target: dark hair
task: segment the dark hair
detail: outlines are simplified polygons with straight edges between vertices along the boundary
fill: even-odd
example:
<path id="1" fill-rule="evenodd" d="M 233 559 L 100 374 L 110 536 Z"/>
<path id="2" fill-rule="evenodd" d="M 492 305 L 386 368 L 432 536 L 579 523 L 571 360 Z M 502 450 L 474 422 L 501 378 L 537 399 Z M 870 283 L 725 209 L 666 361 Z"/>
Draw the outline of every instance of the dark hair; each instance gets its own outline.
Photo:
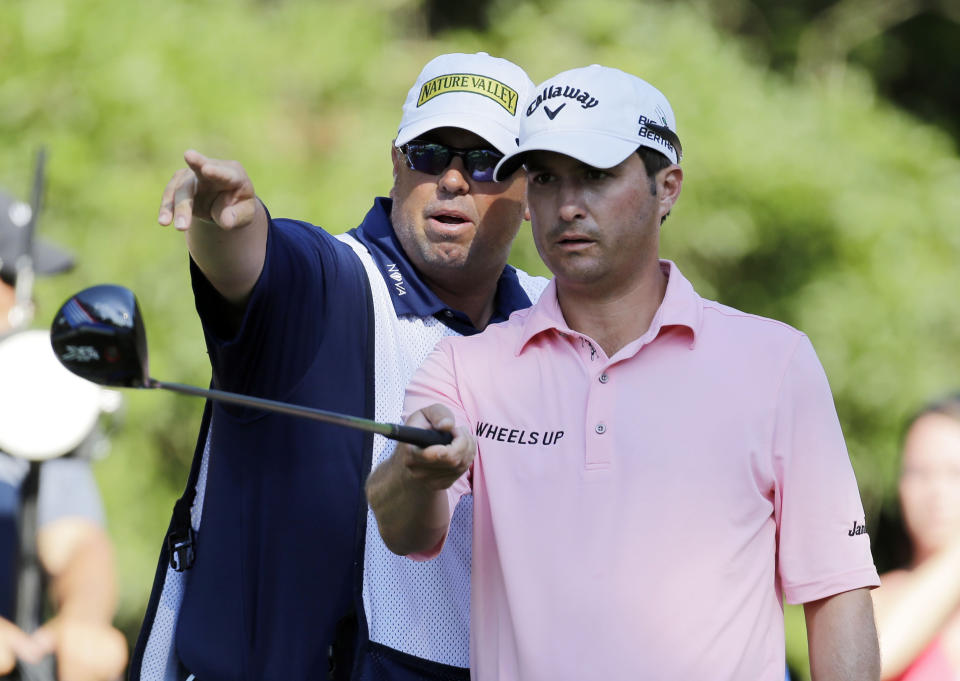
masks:
<path id="1" fill-rule="evenodd" d="M 926 404 L 916 411 L 905 421 L 900 435 L 901 451 L 905 442 L 907 433 L 914 424 L 922 417 L 927 415 L 936 414 L 948 417 L 960 422 L 960 392 L 955 392 L 947 395 Z"/>
<path id="2" fill-rule="evenodd" d="M 637 149 L 637 153 L 643 162 L 648 176 L 651 188 L 651 194 L 656 194 L 656 188 L 654 178 L 657 173 L 665 168 L 669 167 L 673 162 L 667 156 L 660 152 L 651 148 L 642 146 Z"/>
<path id="3" fill-rule="evenodd" d="M 948 417 L 960 423 L 960 392 L 953 392 L 927 403 L 913 413 L 902 423 L 899 434 L 898 465 L 902 465 L 902 459 L 908 433 L 915 423 L 923 417 L 932 414 L 936 414 Z"/>
<path id="4" fill-rule="evenodd" d="M 650 194 L 656 196 L 656 180 L 655 178 L 657 173 L 673 164 L 672 160 L 662 153 L 649 147 L 642 146 L 637 149 L 637 153 L 643 162 L 648 178 L 648 183 Z M 660 220 L 662 225 L 670 211 Z"/>
<path id="5" fill-rule="evenodd" d="M 960 422 L 960 392 L 955 392 L 934 402 L 929 404 L 925 407 L 914 417 L 913 421 L 917 420 L 920 416 L 933 413 L 947 416 Z"/>

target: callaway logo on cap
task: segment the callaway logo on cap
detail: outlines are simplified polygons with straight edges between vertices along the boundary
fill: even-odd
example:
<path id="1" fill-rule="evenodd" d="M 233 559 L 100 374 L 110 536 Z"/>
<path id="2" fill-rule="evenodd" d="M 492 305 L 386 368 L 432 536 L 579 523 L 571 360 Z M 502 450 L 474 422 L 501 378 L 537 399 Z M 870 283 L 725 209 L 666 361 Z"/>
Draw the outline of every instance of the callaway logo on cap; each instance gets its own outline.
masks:
<path id="1" fill-rule="evenodd" d="M 443 127 L 454 127 L 468 130 L 481 137 L 503 153 L 515 151 L 523 105 L 534 85 L 522 69 L 508 60 L 497 58 L 482 52 L 474 54 L 455 53 L 442 55 L 430 61 L 423 69 L 407 96 L 395 144 L 399 147 L 431 130 Z"/>
<path id="2" fill-rule="evenodd" d="M 522 164 L 524 154 L 531 151 L 550 151 L 565 154 L 596 168 L 610 168 L 622 162 L 640 146 L 648 147 L 662 153 L 675 163 L 679 162 L 681 153 L 673 111 L 665 96 L 646 81 L 615 68 L 593 65 L 562 72 L 537 87 L 524 108 L 520 124 L 519 147 L 500 162 L 496 170 L 496 179 L 500 180 L 508 176 Z"/>

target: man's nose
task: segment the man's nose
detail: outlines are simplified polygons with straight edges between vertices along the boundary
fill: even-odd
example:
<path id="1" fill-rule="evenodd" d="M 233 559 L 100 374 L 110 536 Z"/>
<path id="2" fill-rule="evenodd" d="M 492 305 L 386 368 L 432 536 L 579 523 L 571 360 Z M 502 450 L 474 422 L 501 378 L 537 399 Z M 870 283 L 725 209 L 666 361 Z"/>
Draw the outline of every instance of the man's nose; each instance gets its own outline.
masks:
<path id="1" fill-rule="evenodd" d="M 559 206 L 559 215 L 560 219 L 566 222 L 573 222 L 585 218 L 587 214 L 586 206 L 582 190 L 579 183 L 568 181 L 562 181 L 560 188 L 559 197 L 560 201 Z"/>
<path id="2" fill-rule="evenodd" d="M 439 181 L 439 185 L 444 192 L 455 195 L 468 193 L 470 189 L 470 185 L 463 159 L 455 157 L 448 166 L 441 174 Z"/>

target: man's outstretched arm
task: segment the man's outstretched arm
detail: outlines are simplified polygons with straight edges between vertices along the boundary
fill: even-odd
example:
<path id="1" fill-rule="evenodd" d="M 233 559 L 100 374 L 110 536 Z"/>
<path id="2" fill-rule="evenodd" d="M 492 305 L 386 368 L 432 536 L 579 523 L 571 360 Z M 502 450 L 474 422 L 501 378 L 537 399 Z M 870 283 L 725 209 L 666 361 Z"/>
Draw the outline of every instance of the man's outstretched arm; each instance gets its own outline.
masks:
<path id="1" fill-rule="evenodd" d="M 163 225 L 173 224 L 177 230 L 185 231 L 189 250 L 194 261 L 215 289 L 227 300 L 237 306 L 243 306 L 259 277 L 265 260 L 268 223 L 265 209 L 256 196 L 251 181 L 241 163 L 209 158 L 192 149 L 183 154 L 187 167 L 177 170 L 164 189 L 157 221 Z"/>
<path id="2" fill-rule="evenodd" d="M 449 445 L 436 445 L 423 449 L 399 442 L 393 454 L 370 474 L 366 487 L 367 499 L 377 519 L 380 533 L 387 547 L 396 554 L 427 553 L 437 548 L 447 534 L 451 515 L 447 491 L 470 467 L 476 452 L 476 442 L 469 430 L 462 427 L 456 427 L 453 415 L 448 408 L 436 403 L 412 414 L 406 421 L 407 425 L 450 432 L 455 437 Z"/>

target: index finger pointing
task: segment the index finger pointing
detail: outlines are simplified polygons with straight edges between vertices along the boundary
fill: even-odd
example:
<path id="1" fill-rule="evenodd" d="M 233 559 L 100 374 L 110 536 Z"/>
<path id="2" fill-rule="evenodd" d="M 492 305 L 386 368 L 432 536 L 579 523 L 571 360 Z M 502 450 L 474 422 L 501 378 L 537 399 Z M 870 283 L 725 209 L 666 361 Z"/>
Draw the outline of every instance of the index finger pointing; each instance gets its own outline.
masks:
<path id="1" fill-rule="evenodd" d="M 188 149 L 183 156 L 184 160 L 194 171 L 199 173 L 201 167 L 205 164 L 210 161 L 210 159 L 195 149 Z"/>
<path id="2" fill-rule="evenodd" d="M 207 157 L 199 152 L 191 149 L 184 153 L 184 159 L 190 168 L 196 175 L 199 180 L 210 182 L 217 189 L 240 187 L 245 182 L 245 173 L 237 163 Z"/>
<path id="3" fill-rule="evenodd" d="M 231 187 L 238 187 L 243 184 L 246 176 L 244 172 L 234 164 L 230 162 L 212 160 L 208 160 L 201 168 L 199 172 L 202 178 L 220 185 Z"/>

